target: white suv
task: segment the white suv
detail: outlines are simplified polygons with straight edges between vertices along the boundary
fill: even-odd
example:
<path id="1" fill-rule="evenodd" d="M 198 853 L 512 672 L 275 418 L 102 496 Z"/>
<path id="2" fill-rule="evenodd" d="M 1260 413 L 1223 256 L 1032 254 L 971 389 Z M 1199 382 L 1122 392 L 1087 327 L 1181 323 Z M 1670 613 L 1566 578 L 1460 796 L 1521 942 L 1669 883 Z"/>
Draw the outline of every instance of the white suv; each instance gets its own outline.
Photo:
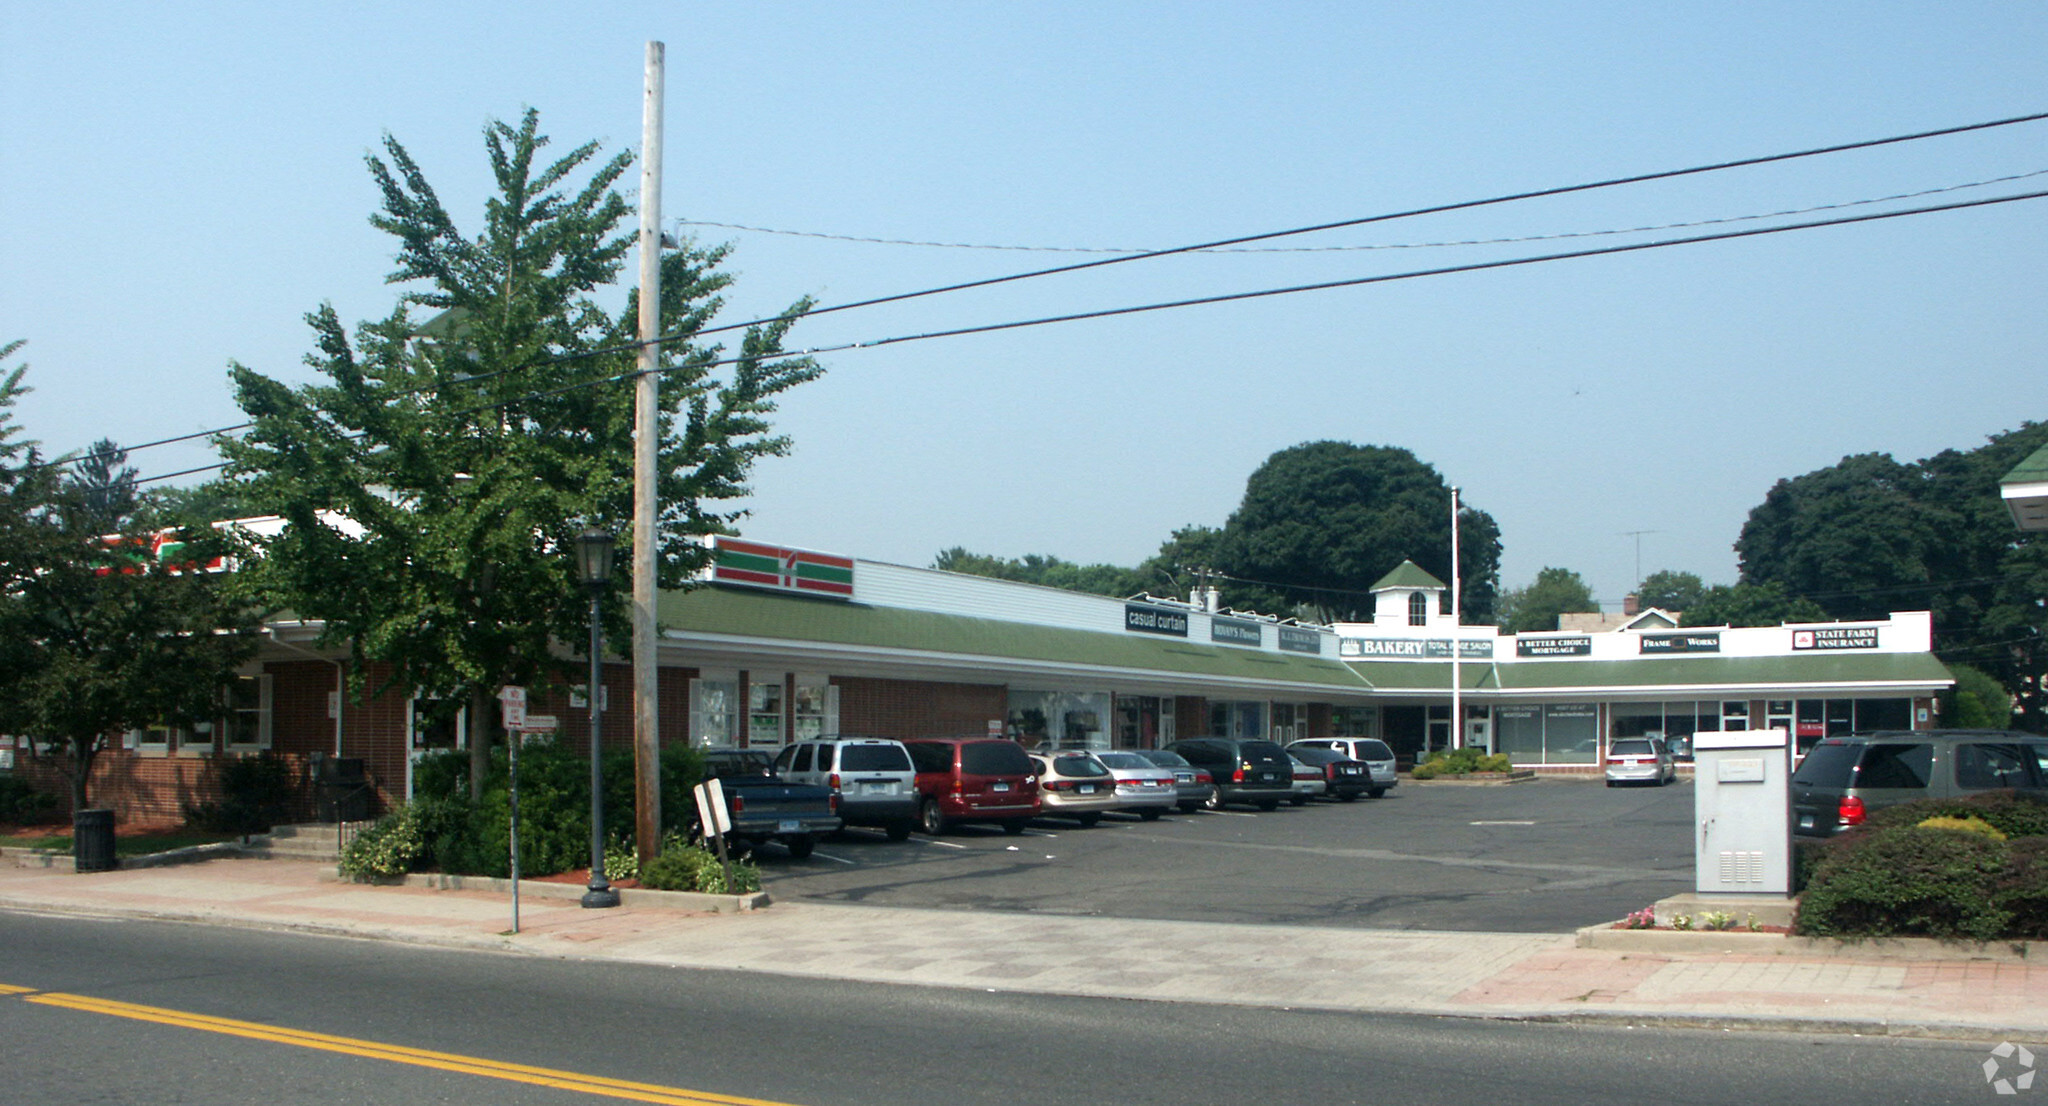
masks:
<path id="1" fill-rule="evenodd" d="M 1372 787 L 1366 792 L 1370 797 L 1378 798 L 1398 784 L 1395 755 L 1382 740 L 1370 738 L 1323 738 L 1301 740 L 1289 743 L 1288 748 L 1306 747 L 1331 749 L 1368 765 L 1371 773 Z"/>
<path id="2" fill-rule="evenodd" d="M 883 828 L 892 842 L 906 840 L 917 824 L 920 797 L 915 786 L 915 770 L 905 746 L 897 740 L 870 737 L 830 736 L 791 744 L 783 749 L 775 761 L 777 774 L 788 781 L 830 787 L 838 797 L 838 812 L 845 825 Z"/>

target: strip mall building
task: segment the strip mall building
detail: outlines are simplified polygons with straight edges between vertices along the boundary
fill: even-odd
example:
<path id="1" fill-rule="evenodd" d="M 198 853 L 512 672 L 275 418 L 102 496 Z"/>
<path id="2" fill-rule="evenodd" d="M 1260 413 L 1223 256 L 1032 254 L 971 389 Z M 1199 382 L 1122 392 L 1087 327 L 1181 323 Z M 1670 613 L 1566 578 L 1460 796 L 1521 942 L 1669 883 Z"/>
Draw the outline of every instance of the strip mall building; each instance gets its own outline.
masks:
<path id="1" fill-rule="evenodd" d="M 1406 563 L 1375 585 L 1375 620 L 1324 627 L 1148 597 L 1124 600 L 724 538 L 703 586 L 663 597 L 659 710 L 662 742 L 766 749 L 818 734 L 1001 734 L 1028 743 L 1147 749 L 1186 736 L 1380 736 L 1405 757 L 1451 743 L 1454 677 L 1468 744 L 1507 754 L 1515 764 L 1553 773 L 1595 772 L 1609 739 L 1658 733 L 1686 752 L 1694 732 L 1784 726 L 1805 746 L 1828 733 L 1935 725 L 1936 696 L 1954 681 L 1931 652 L 1931 616 L 1916 611 L 1880 621 L 1755 628 L 1682 628 L 1653 610 L 1613 630 L 1505 635 L 1490 627 L 1460 626 L 1445 612 L 1445 585 Z M 362 760 L 382 806 L 405 801 L 418 755 L 459 744 L 462 726 L 430 723 L 433 702 L 423 694 L 351 699 L 344 650 L 318 645 L 319 625 L 275 622 L 219 720 L 211 726 L 130 734 L 96 768 L 93 795 L 128 818 L 176 818 L 185 804 L 214 797 L 222 758 L 273 751 L 307 768 L 328 756 Z M 582 688 L 529 689 L 528 715 L 556 717 L 558 739 L 588 741 Z M 630 668 L 608 664 L 601 701 L 612 705 L 606 742 L 629 745 Z"/>

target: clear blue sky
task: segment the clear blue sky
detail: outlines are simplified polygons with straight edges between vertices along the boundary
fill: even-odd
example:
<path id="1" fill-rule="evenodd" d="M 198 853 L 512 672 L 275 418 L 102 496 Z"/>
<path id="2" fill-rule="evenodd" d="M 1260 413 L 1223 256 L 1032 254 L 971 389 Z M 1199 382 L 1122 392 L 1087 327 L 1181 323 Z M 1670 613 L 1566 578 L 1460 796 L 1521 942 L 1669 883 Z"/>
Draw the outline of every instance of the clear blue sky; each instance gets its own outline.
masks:
<path id="1" fill-rule="evenodd" d="M 377 200 L 362 161 L 387 130 L 409 147 L 460 219 L 475 227 L 485 183 L 480 128 L 532 105 L 561 148 L 590 138 L 637 149 L 644 42 L 668 45 L 666 216 L 873 238 L 1050 247 L 1156 247 L 2048 110 L 2048 5 L 2009 2 L 1732 4 L 676 3 L 563 4 L 48 4 L 0 0 L 0 340 L 26 337 L 32 394 L 18 411 L 29 434 L 62 451 L 104 436 L 131 443 L 239 422 L 225 383 L 230 358 L 288 380 L 306 379 L 303 313 L 328 300 L 350 321 L 388 312 L 392 242 L 366 224 Z M 1643 567 L 1732 581 L 1738 527 L 1774 481 L 1873 450 L 1912 460 L 2044 417 L 2048 200 L 1979 210 L 831 355 L 826 378 L 789 396 L 779 419 L 796 451 L 758 470 L 751 537 L 919 565 L 945 547 L 1133 565 L 1182 524 L 1222 524 L 1255 466 L 1276 449 L 1323 438 L 1407 447 L 1501 523 L 1509 588 L 1551 564 L 1577 569 L 1612 603 Z M 2048 123 L 1903 147 L 1319 235 L 1297 246 L 1386 246 L 1616 230 L 1850 202 L 2048 170 Z M 797 328 L 797 344 L 823 345 L 1048 314 L 1385 273 L 1653 236 L 1517 244 L 1197 256 L 825 317 Z M 892 246 L 697 228 L 736 247 L 735 322 L 812 293 L 829 303 L 1080 259 L 1078 255 Z M 132 458 L 147 476 L 211 462 L 202 448 L 159 448 Z M 2048 175 L 1919 201 L 2048 188 Z"/>

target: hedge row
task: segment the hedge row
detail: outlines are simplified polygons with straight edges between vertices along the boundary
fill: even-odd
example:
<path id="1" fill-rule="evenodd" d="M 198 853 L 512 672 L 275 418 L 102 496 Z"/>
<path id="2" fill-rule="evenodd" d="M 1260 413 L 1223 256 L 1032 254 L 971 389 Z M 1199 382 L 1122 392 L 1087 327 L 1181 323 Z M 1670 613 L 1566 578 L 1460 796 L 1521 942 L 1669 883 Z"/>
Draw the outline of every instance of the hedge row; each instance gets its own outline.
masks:
<path id="1" fill-rule="evenodd" d="M 2048 800 L 2008 790 L 1957 800 L 1926 800 L 1880 811 L 1867 827 L 1849 831 L 1824 844 L 1801 846 L 1797 871 L 1805 883 L 1794 931 L 1804 935 L 1847 937 L 1923 936 L 1983 941 L 2003 939 L 2048 939 Z"/>

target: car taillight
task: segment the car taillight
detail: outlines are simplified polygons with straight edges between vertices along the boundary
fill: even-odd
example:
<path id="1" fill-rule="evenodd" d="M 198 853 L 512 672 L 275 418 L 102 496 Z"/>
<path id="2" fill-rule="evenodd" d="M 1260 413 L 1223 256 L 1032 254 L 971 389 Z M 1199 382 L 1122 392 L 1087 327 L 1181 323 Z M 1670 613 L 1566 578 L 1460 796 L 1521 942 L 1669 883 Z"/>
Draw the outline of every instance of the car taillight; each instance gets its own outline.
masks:
<path id="1" fill-rule="evenodd" d="M 828 780 L 829 787 L 836 792 L 840 789 L 841 784 L 839 774 L 835 772 L 829 775 Z"/>
<path id="2" fill-rule="evenodd" d="M 1336 764 L 1326 764 L 1324 773 L 1326 782 L 1334 782 L 1338 774 Z"/>
<path id="3" fill-rule="evenodd" d="M 1212 775 L 1206 770 L 1197 770 L 1195 774 L 1195 781 L 1199 784 L 1208 785 L 1212 785 L 1214 781 Z"/>
<path id="4" fill-rule="evenodd" d="M 831 795 L 829 809 L 831 813 L 836 815 L 840 801 L 840 794 L 835 790 Z"/>
<path id="5" fill-rule="evenodd" d="M 1838 822 L 1844 826 L 1854 826 L 1864 824 L 1866 816 L 1865 804 L 1860 798 L 1852 796 L 1842 798 L 1838 807 Z"/>
<path id="6" fill-rule="evenodd" d="M 735 814 L 743 812 L 745 804 L 743 796 L 732 793 L 728 793 L 728 808 L 730 813 Z"/>
<path id="7" fill-rule="evenodd" d="M 1237 783 L 1242 783 L 1245 778 L 1245 766 L 1241 764 L 1235 768 L 1232 778 L 1232 782 Z"/>

